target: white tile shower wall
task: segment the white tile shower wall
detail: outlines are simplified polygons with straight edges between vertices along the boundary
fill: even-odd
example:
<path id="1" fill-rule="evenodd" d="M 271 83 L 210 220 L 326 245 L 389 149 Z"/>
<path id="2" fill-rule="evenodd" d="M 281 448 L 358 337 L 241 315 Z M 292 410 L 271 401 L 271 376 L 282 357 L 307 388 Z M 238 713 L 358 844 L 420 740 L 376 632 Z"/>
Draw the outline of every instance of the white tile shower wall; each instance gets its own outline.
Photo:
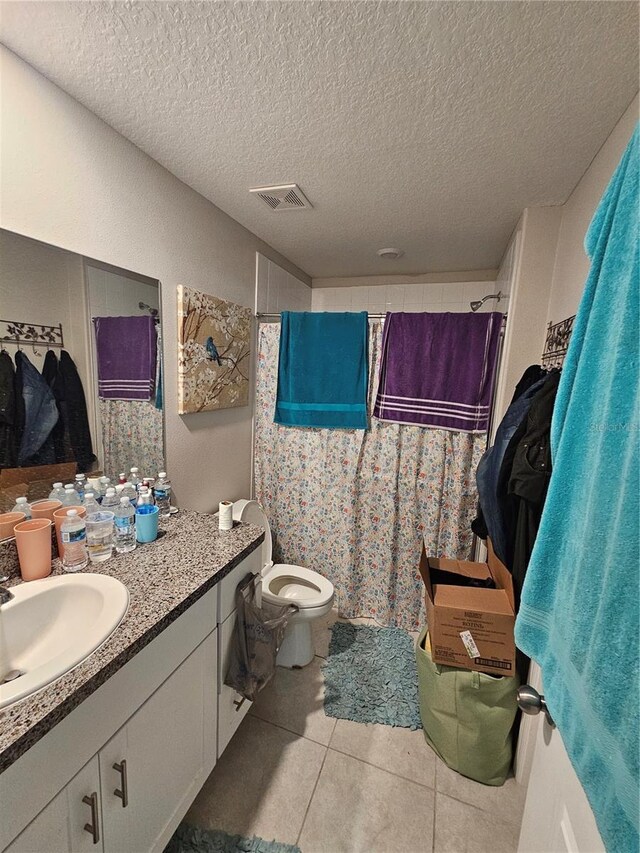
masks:
<path id="1" fill-rule="evenodd" d="M 399 284 L 345 287 L 312 288 L 312 311 L 360 311 L 365 310 L 370 313 L 401 312 L 470 312 L 470 303 L 496 291 L 494 282 L 452 282 L 440 284 Z M 508 296 L 498 303 L 494 300 L 487 301 L 480 310 L 485 312 L 494 310 L 507 311 Z"/>
<path id="2" fill-rule="evenodd" d="M 256 278 L 256 298 L 255 307 L 256 313 L 279 313 L 284 310 L 299 311 L 310 311 L 312 304 L 311 288 L 305 283 L 257 251 Z"/>

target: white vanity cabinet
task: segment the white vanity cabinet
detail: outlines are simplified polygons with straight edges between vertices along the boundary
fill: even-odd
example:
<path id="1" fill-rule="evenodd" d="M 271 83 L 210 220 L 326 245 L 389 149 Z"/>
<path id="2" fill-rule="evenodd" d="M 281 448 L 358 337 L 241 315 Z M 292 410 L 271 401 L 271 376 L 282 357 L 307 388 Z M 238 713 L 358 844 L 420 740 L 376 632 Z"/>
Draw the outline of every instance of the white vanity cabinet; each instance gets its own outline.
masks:
<path id="1" fill-rule="evenodd" d="M 195 602 L 0 775 L 0 852 L 5 853 L 161 853 L 251 705 L 224 684 L 235 618 L 235 588 L 247 574 L 260 572 L 260 547 L 247 556 L 229 575 Z"/>
<path id="2" fill-rule="evenodd" d="M 217 631 L 213 631 L 98 753 L 105 851 L 123 853 L 163 849 L 215 763 L 216 723 L 214 692 L 217 681 Z"/>
<path id="3" fill-rule="evenodd" d="M 237 614 L 235 596 L 237 586 L 249 573 L 258 575 L 261 569 L 260 560 L 261 549 L 259 548 L 231 572 L 219 585 L 219 601 L 218 610 L 219 618 L 218 713 L 217 756 L 221 756 L 235 732 L 253 704 L 224 683 L 228 668 Z"/>
<path id="4" fill-rule="evenodd" d="M 12 843 L 6 849 L 6 853 L 59 853 L 94 851 L 104 851 L 103 844 L 100 805 L 100 783 L 98 765 L 98 757 L 93 757 L 78 773 L 54 798 Z"/>

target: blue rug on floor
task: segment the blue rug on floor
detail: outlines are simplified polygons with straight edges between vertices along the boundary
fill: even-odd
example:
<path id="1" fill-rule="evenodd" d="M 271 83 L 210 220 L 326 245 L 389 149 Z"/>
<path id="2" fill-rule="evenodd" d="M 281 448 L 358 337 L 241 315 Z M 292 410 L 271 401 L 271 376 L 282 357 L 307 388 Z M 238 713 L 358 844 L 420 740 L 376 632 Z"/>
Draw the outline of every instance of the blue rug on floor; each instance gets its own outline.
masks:
<path id="1" fill-rule="evenodd" d="M 238 835 L 231 835 L 220 830 L 208 830 L 182 823 L 176 831 L 165 849 L 164 853 L 301 853 L 300 849 L 296 846 L 265 840 L 256 836 L 249 838 Z"/>
<path id="2" fill-rule="evenodd" d="M 382 628 L 355 625 L 338 622 L 333 625 L 328 657 L 323 669 L 325 684 L 324 709 L 327 716 L 366 723 L 377 723 L 414 729 L 422 727 L 419 708 L 417 673 L 413 640 L 407 632 L 399 628 Z"/>

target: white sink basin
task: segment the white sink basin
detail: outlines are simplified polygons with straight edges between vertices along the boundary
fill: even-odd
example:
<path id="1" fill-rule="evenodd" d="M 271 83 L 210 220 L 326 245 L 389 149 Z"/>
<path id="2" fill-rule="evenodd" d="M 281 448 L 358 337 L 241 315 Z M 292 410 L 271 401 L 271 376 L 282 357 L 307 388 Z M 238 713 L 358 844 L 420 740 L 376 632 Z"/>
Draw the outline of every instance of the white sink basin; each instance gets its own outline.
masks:
<path id="1" fill-rule="evenodd" d="M 118 580 L 106 575 L 88 573 L 60 576 L 24 583 L 10 588 L 15 598 L 0 607 L 0 709 L 26 697 L 49 684 L 83 661 L 111 635 L 127 611 L 129 596 L 127 588 Z M 7 681 L 17 671 L 19 676 Z"/>

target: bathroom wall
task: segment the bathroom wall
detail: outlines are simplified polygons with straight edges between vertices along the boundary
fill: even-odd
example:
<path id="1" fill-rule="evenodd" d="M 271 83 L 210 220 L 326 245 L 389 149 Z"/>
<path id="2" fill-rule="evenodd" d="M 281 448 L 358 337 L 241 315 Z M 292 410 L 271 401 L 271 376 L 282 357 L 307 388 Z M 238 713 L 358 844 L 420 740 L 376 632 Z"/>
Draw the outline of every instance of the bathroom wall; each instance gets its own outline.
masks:
<path id="1" fill-rule="evenodd" d="M 284 310 L 297 311 L 311 311 L 311 289 L 308 284 L 281 267 L 273 261 L 258 252 L 256 256 L 256 292 L 255 309 L 256 313 L 279 313 Z"/>
<path id="2" fill-rule="evenodd" d="M 371 313 L 384 313 L 388 311 L 427 312 L 470 312 L 470 301 L 477 300 L 494 291 L 494 281 L 457 281 L 424 283 L 418 282 L 407 284 L 400 283 L 327 287 L 312 287 L 312 311 L 358 311 L 365 310 Z M 508 297 L 498 304 L 494 301 L 487 301 L 480 310 L 485 311 L 499 310 L 504 311 L 508 310 Z"/>
<path id="3" fill-rule="evenodd" d="M 557 242 L 548 311 L 548 321 L 558 322 L 576 312 L 589 270 L 589 261 L 584 250 L 584 237 L 599 201 L 626 147 L 638 120 L 640 104 L 637 95 L 595 157 L 562 209 L 562 215 Z"/>
<path id="4" fill-rule="evenodd" d="M 1 227 L 161 281 L 164 336 L 167 461 L 179 504 L 202 511 L 212 510 L 222 498 L 235 499 L 249 494 L 250 482 L 253 392 L 248 407 L 184 416 L 177 416 L 176 311 L 176 286 L 181 283 L 252 308 L 255 306 L 257 251 L 309 285 L 310 279 L 281 255 L 176 178 L 112 128 L 5 48 L 0 46 L 2 112 L 0 178 L 2 184 Z"/>

